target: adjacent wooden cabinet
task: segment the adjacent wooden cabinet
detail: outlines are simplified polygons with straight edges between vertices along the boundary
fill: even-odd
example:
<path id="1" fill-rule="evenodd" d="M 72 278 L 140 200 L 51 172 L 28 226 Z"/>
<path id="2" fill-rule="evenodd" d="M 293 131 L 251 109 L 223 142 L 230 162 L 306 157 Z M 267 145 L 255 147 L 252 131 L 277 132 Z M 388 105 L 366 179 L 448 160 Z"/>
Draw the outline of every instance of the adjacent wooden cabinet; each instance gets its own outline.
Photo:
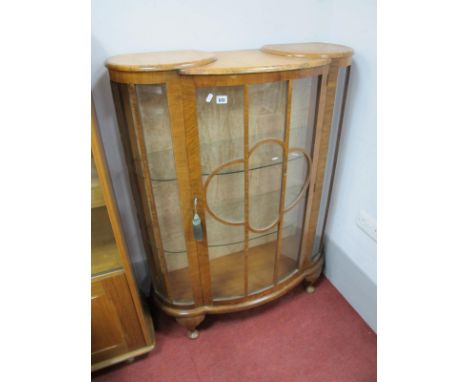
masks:
<path id="1" fill-rule="evenodd" d="M 111 185 L 106 168 L 104 155 L 99 133 L 97 128 L 93 111 L 92 118 L 91 202 L 91 277 L 91 355 L 92 371 L 126 360 L 150 351 L 154 346 L 154 337 L 151 319 L 143 309 L 127 256 L 125 243 L 122 233 Z"/>
<path id="2" fill-rule="evenodd" d="M 310 293 L 323 268 L 323 237 L 340 132 L 352 50 L 338 45 L 313 43 L 270 46 L 255 50 L 210 53 L 194 51 L 161 52 L 116 56 L 107 61 L 116 110 L 141 228 L 151 265 L 154 301 L 187 328 L 190 339 L 198 336 L 196 328 L 207 314 L 231 312 L 254 307 L 279 297 L 305 279 Z"/>

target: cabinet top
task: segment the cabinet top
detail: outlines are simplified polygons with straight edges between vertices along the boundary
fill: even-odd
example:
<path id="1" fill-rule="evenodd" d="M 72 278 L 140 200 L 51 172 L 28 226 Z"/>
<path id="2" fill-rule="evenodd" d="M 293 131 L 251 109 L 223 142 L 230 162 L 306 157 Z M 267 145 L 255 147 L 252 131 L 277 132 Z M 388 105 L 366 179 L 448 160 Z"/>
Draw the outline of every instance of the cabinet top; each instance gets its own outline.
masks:
<path id="1" fill-rule="evenodd" d="M 241 74 L 282 71 L 304 69 L 312 68 L 326 65 L 331 61 L 328 59 L 317 59 L 289 57 L 282 56 L 265 53 L 259 50 L 240 50 L 238 51 L 227 51 L 215 53 L 217 60 L 207 65 L 197 66 L 186 68 L 182 68 L 180 72 L 187 75 L 210 75 Z"/>
<path id="2" fill-rule="evenodd" d="M 216 60 L 216 56 L 212 53 L 193 50 L 182 50 L 180 51 L 152 52 L 147 53 L 129 54 L 114 56 L 108 59 L 105 64 L 109 70 L 128 72 L 144 72 L 163 71 L 174 70 L 199 65 L 203 65 L 208 64 Z"/>
<path id="3" fill-rule="evenodd" d="M 311 42 L 307 43 L 278 44 L 266 45 L 262 47 L 262 51 L 273 54 L 284 56 L 319 58 L 328 58 L 332 59 L 350 57 L 353 55 L 353 50 L 347 46 L 334 44 L 315 42 Z"/>

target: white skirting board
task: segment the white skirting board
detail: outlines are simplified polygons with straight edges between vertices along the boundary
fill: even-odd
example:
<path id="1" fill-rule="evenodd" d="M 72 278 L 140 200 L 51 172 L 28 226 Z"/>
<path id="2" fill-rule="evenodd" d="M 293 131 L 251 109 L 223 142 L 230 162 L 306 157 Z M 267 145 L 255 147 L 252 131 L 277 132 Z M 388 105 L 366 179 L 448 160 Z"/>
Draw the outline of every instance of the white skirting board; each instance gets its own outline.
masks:
<path id="1" fill-rule="evenodd" d="M 329 280 L 372 329 L 375 333 L 377 330 L 377 286 L 375 282 L 365 274 L 357 264 L 338 246 L 329 238 L 325 237 L 325 268 L 324 273 Z"/>

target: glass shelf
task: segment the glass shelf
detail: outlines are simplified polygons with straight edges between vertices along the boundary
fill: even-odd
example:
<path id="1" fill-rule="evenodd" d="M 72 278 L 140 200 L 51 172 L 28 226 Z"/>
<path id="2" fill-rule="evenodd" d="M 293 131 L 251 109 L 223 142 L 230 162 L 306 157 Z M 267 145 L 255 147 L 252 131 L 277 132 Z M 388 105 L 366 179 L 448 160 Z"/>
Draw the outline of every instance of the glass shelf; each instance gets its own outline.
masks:
<path id="1" fill-rule="evenodd" d="M 223 247 L 241 244 L 243 244 L 245 239 L 241 238 L 235 241 L 229 242 L 225 242 L 213 243 L 211 239 L 207 247 L 212 248 Z M 250 232 L 249 241 L 252 241 L 267 237 L 275 234 L 278 232 L 275 227 L 265 233 L 255 234 Z M 165 249 L 164 252 L 169 256 L 177 254 L 186 254 L 186 250 L 169 250 Z M 292 225 L 288 225 L 283 227 L 283 232 L 287 232 L 291 230 L 295 230 L 299 227 Z"/>
<path id="2" fill-rule="evenodd" d="M 202 158 L 202 175 L 207 176 L 218 166 L 223 163 L 229 162 L 232 158 L 232 152 L 242 152 L 244 143 L 243 138 L 220 140 L 213 142 L 200 144 L 200 150 Z M 173 149 L 155 151 L 147 154 L 150 171 L 152 175 L 151 180 L 154 182 L 172 182 L 177 180 L 173 157 Z M 304 126 L 300 128 L 290 128 L 290 147 L 299 146 L 301 141 L 305 138 L 308 132 Z M 244 171 L 242 163 L 222 169 L 217 175 L 227 175 Z M 282 164 L 282 160 L 274 159 L 277 156 L 272 156 L 270 162 L 263 163 L 262 165 L 250 166 L 250 170 L 254 170 L 272 166 L 277 166 Z M 258 141 L 271 137 L 271 133 L 265 132 L 251 137 L 251 141 Z M 288 162 L 302 158 L 300 154 L 293 153 L 289 155 Z M 212 164 L 217 165 L 208 165 L 207 163 Z M 164 162 L 164 166 L 160 165 Z"/>

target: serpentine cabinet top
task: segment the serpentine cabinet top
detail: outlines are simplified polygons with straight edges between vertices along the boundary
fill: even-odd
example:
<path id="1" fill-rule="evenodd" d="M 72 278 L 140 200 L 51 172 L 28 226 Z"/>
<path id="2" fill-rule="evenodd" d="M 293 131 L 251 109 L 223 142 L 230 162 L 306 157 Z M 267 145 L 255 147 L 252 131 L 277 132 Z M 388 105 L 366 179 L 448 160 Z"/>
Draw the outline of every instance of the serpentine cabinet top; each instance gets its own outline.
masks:
<path id="1" fill-rule="evenodd" d="M 176 70 L 185 75 L 224 75 L 269 72 L 305 69 L 326 66 L 334 59 L 350 58 L 353 52 L 350 48 L 340 45 L 320 43 L 303 43 L 299 44 L 289 44 L 267 45 L 260 50 L 243 50 L 218 52 L 212 53 L 194 50 L 187 50 L 130 54 L 116 56 L 109 58 L 106 62 L 106 66 L 110 72 L 124 72 L 133 73 L 171 71 Z"/>

